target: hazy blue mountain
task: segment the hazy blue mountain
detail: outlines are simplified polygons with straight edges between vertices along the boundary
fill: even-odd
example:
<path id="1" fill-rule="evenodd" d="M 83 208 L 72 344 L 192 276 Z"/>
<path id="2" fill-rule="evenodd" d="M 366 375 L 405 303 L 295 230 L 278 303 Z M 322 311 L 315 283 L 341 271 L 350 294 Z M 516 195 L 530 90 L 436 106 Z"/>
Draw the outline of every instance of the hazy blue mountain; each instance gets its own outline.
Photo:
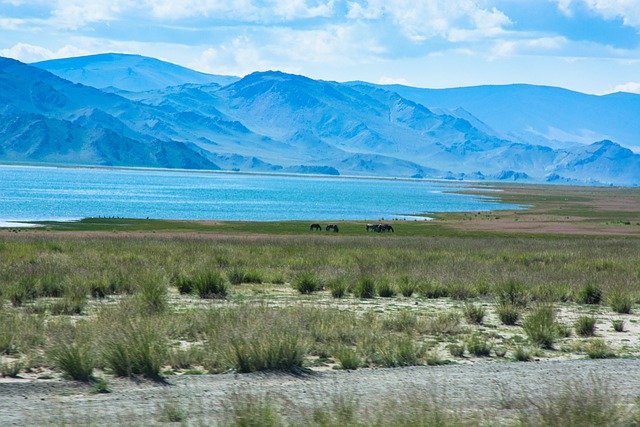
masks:
<path id="1" fill-rule="evenodd" d="M 213 81 L 180 83 L 170 72 L 165 80 L 177 83 L 143 91 L 105 91 L 66 80 L 38 67 L 0 58 L 0 161 L 241 170 L 250 171 L 479 180 L 512 180 L 529 182 L 590 183 L 633 185 L 640 184 L 640 156 L 620 144 L 618 139 L 600 137 L 610 133 L 603 123 L 616 122 L 631 139 L 638 124 L 626 121 L 640 98 L 627 93 L 596 97 L 554 88 L 523 86 L 466 88 L 437 91 L 403 87 L 384 87 L 363 83 L 341 84 L 273 71 L 253 73 L 223 86 Z M 567 135 L 580 129 L 583 140 L 551 139 L 550 129 Z M 149 73 L 149 67 L 118 60 L 138 77 Z M 611 118 L 606 106 L 621 117 Z M 167 66 L 159 61 L 158 73 Z"/>
<path id="2" fill-rule="evenodd" d="M 382 86 L 405 97 L 428 107 L 439 107 L 453 110 L 462 108 L 496 131 L 500 136 L 510 138 L 518 142 L 545 145 L 555 148 L 566 148 L 581 144 L 589 144 L 600 140 L 609 139 L 634 150 L 640 151 L 640 95 L 628 93 L 618 93 L 601 96 L 590 95 L 553 87 L 516 84 L 517 85 L 467 87 L 448 89 L 423 89 L 398 85 Z"/>
<path id="3" fill-rule="evenodd" d="M 182 85 L 187 83 L 202 84 L 215 84 L 222 86 L 238 81 L 239 77 L 206 74 L 173 64 L 152 58 L 136 55 L 108 53 L 102 54 L 44 61 L 31 64 L 37 67 L 44 69 L 60 77 L 73 82 L 97 88 L 116 88 L 121 90 L 137 92 L 160 89 L 170 86 Z"/>

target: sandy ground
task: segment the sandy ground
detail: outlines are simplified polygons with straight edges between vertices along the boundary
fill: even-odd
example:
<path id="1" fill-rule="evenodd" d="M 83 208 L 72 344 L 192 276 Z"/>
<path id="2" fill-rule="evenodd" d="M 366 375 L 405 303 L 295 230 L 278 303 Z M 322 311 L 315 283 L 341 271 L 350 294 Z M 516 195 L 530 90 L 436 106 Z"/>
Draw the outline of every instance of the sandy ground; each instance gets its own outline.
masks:
<path id="1" fill-rule="evenodd" d="M 153 425 L 161 422 L 161 407 L 169 402 L 188 409 L 187 423 L 214 425 L 224 417 L 224 409 L 234 395 L 249 395 L 267 398 L 279 404 L 286 413 L 288 407 L 295 407 L 299 410 L 309 409 L 340 396 L 368 405 L 409 396 L 428 399 L 471 412 L 480 411 L 494 418 L 514 418 L 519 402 L 536 400 L 556 393 L 568 384 L 610 387 L 620 402 L 635 400 L 640 392 L 640 361 L 628 359 L 487 363 L 471 365 L 430 366 L 389 369 L 362 369 L 354 371 L 326 371 L 300 376 L 273 373 L 206 375 L 169 377 L 165 384 L 148 381 L 134 381 L 126 379 L 110 379 L 111 394 L 91 394 L 89 385 L 62 380 L 32 380 L 0 379 L 0 426 L 51 424 L 59 425 Z"/>

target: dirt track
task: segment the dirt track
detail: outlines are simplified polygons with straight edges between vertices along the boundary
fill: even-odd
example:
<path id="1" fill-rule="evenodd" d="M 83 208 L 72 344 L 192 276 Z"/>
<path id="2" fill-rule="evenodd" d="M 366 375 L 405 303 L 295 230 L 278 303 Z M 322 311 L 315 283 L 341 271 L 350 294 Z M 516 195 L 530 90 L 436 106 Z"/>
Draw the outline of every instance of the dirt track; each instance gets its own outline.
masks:
<path id="1" fill-rule="evenodd" d="M 159 424 L 160 407 L 169 401 L 188 409 L 188 422 L 211 425 L 223 418 L 225 402 L 229 403 L 234 394 L 245 395 L 249 393 L 274 399 L 285 409 L 295 406 L 297 411 L 311 408 L 340 395 L 355 399 L 366 406 L 381 401 L 409 396 L 422 396 L 473 412 L 477 410 L 491 413 L 495 416 L 511 418 L 519 402 L 559 392 L 568 384 L 578 382 L 592 387 L 595 378 L 600 381 L 599 386 L 609 386 L 621 401 L 632 401 L 640 393 L 640 360 L 624 359 L 537 362 L 492 362 L 469 365 L 430 366 L 389 369 L 363 369 L 351 372 L 327 371 L 301 376 L 271 373 L 263 374 L 235 374 L 169 377 L 166 384 L 120 379 L 109 380 L 112 394 L 90 394 L 90 386 L 62 380 L 0 380 L 0 425 L 32 425 L 52 423 L 56 425 L 121 425 Z"/>

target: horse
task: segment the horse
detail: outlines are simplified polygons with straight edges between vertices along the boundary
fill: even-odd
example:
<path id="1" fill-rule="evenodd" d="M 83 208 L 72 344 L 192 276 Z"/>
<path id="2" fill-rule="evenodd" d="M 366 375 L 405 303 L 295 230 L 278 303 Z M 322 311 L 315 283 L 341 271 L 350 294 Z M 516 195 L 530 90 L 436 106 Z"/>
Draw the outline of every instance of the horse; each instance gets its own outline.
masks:
<path id="1" fill-rule="evenodd" d="M 328 224 L 326 227 L 326 231 L 330 231 L 333 230 L 335 232 L 339 232 L 339 229 L 337 224 Z"/>
<path id="2" fill-rule="evenodd" d="M 384 224 L 380 225 L 380 231 L 387 231 L 394 232 L 394 230 L 392 226 L 388 224 Z"/>
<path id="3" fill-rule="evenodd" d="M 310 225 L 310 230 L 312 231 L 316 230 L 321 231 L 322 229 L 321 225 L 317 223 L 314 223 Z"/>
<path id="4" fill-rule="evenodd" d="M 366 224 L 366 231 L 369 232 L 371 230 L 375 232 L 377 231 L 378 224 Z"/>

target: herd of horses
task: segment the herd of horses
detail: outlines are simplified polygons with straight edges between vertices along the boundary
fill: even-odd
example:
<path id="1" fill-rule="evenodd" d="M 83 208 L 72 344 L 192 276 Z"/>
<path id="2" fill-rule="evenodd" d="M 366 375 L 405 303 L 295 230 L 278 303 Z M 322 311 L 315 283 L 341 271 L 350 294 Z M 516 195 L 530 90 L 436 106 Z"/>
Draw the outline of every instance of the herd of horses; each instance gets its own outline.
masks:
<path id="1" fill-rule="evenodd" d="M 366 230 L 367 232 L 371 231 L 380 233 L 383 232 L 395 232 L 392 226 L 388 224 L 366 224 Z M 337 224 L 328 224 L 325 228 L 326 231 L 330 231 L 339 232 L 339 228 Z M 314 223 L 310 225 L 310 231 L 322 231 L 323 227 L 319 223 Z"/>
<path id="2" fill-rule="evenodd" d="M 339 228 L 337 224 L 328 224 L 325 228 L 326 231 L 330 231 L 339 232 Z M 313 223 L 315 224 L 311 224 L 310 229 L 312 231 L 316 230 L 318 231 L 322 231 L 322 226 L 317 223 Z"/>

